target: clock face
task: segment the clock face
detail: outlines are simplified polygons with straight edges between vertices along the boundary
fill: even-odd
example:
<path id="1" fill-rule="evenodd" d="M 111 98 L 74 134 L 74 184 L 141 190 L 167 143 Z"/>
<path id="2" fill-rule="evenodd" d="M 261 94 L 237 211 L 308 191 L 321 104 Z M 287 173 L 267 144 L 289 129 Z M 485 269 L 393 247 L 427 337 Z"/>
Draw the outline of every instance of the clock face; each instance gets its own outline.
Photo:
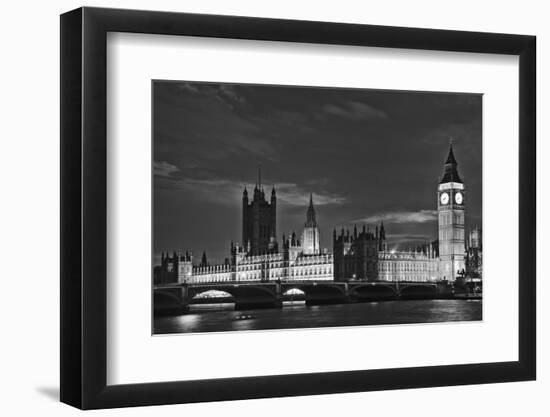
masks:
<path id="1" fill-rule="evenodd" d="M 462 193 L 458 192 L 455 195 L 455 200 L 456 204 L 462 204 L 463 200 L 463 196 Z"/>
<path id="2" fill-rule="evenodd" d="M 449 200 L 449 194 L 445 192 L 440 195 L 440 200 L 441 204 L 445 205 L 448 204 Z"/>

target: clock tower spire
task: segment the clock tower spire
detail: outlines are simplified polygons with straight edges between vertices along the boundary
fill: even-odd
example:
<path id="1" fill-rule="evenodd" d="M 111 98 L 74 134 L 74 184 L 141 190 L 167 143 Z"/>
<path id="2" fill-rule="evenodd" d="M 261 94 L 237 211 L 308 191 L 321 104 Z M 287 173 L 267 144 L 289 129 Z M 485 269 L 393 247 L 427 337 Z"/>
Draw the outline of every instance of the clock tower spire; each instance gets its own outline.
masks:
<path id="1" fill-rule="evenodd" d="M 447 158 L 444 165 L 444 171 L 438 186 L 437 197 L 438 195 L 438 221 L 439 255 L 440 259 L 439 270 L 439 275 L 441 279 L 445 279 L 449 281 L 454 281 L 459 275 L 464 273 L 465 269 L 465 242 L 464 234 L 465 212 L 465 189 L 464 184 L 459 175 L 457 168 L 458 164 L 455 158 L 452 141 L 449 146 L 449 150 Z"/>

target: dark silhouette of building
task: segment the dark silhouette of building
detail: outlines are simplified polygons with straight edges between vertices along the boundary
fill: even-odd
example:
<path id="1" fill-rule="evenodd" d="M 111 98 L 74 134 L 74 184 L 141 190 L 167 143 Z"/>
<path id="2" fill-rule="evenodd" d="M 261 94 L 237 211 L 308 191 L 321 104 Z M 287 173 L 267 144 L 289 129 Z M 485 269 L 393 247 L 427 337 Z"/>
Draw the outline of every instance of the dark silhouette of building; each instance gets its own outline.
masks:
<path id="1" fill-rule="evenodd" d="M 208 266 L 207 258 L 206 253 L 204 250 L 203 252 L 200 265 L 201 267 L 205 267 Z"/>
<path id="2" fill-rule="evenodd" d="M 154 284 L 162 284 L 178 282 L 178 274 L 180 274 L 184 264 L 191 264 L 192 260 L 192 256 L 189 252 L 181 253 L 174 252 L 172 255 L 162 252 L 161 257 L 161 264 L 154 267 Z"/>
<path id="3" fill-rule="evenodd" d="M 270 203 L 265 198 L 265 194 L 261 182 L 261 173 L 259 168 L 258 173 L 258 181 L 254 189 L 252 200 L 250 203 L 246 186 L 243 192 L 242 203 L 242 214 L 243 218 L 242 225 L 242 242 L 248 253 L 252 255 L 258 255 L 268 253 L 273 253 L 278 251 L 278 247 L 276 235 L 276 195 L 275 188 L 272 189 Z"/>
<path id="4" fill-rule="evenodd" d="M 384 250 L 385 244 L 385 231 L 382 223 L 380 228 L 376 227 L 374 232 L 368 230 L 364 224 L 362 230 L 359 234 L 355 225 L 351 235 L 349 230 L 342 229 L 338 237 L 335 229 L 333 232 L 334 279 L 339 280 L 357 279 L 362 280 L 371 280 L 373 281 L 378 279 L 378 252 Z"/>

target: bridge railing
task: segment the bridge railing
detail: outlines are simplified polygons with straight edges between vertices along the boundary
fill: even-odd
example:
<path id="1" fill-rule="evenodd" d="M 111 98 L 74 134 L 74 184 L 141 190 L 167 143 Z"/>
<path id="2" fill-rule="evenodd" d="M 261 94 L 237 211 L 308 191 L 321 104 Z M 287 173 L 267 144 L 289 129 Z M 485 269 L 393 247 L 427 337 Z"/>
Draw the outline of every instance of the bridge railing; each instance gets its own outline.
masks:
<path id="1" fill-rule="evenodd" d="M 262 281 L 254 280 L 232 281 L 206 282 L 177 283 L 163 284 L 158 284 L 153 287 L 155 289 L 178 288 L 188 286 L 212 287 L 219 286 L 260 285 L 274 285 L 278 284 L 291 285 L 333 285 L 335 284 L 362 285 L 437 285 L 447 282 L 442 280 L 436 281 L 392 281 L 380 280 L 374 281 L 352 279 L 348 280 L 276 280 Z"/>

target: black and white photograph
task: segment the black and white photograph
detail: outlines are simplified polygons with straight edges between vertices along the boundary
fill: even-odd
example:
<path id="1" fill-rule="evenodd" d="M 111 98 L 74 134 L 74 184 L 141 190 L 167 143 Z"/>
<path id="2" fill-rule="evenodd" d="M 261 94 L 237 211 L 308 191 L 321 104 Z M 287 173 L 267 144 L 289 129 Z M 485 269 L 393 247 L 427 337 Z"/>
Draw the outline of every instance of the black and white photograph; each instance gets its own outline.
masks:
<path id="1" fill-rule="evenodd" d="M 356 89 L 153 80 L 153 297 L 153 334 L 312 328 L 342 326 L 402 324 L 482 320 L 482 94 Z"/>
<path id="2" fill-rule="evenodd" d="M 1 252 L 5 289 L 2 301 L 2 416 L 73 416 L 90 409 L 93 417 L 182 417 L 279 417 L 283 414 L 334 417 L 351 410 L 378 416 L 436 417 L 491 416 L 547 417 L 550 386 L 550 327 L 543 320 L 550 316 L 550 280 L 543 278 L 550 241 L 550 175 L 549 117 L 542 117 L 541 103 L 550 104 L 550 27 L 544 2 L 467 1 L 444 6 L 436 0 L 374 2 L 342 1 L 105 0 L 48 2 L 34 0 L 3 3 L 3 102 Z"/>

